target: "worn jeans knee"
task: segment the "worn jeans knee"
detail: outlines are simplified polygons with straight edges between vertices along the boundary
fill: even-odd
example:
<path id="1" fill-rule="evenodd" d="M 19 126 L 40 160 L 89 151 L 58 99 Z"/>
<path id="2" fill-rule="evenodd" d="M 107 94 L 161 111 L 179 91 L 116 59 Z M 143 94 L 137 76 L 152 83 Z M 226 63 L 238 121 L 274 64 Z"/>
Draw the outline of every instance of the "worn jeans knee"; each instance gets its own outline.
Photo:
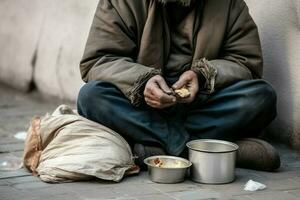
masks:
<path id="1" fill-rule="evenodd" d="M 267 82 L 264 80 L 260 79 L 259 80 L 255 80 L 251 81 L 253 82 L 251 87 L 249 87 L 248 94 L 246 91 L 245 96 L 247 98 L 247 102 L 243 105 L 245 109 L 249 112 L 258 112 L 265 113 L 264 117 L 269 117 L 270 119 L 268 120 L 273 120 L 275 117 L 277 112 L 276 108 L 277 100 L 277 96 L 275 91 L 271 85 Z"/>
<path id="2" fill-rule="evenodd" d="M 241 109 L 244 114 L 242 114 L 243 118 L 247 117 L 250 119 L 250 123 L 248 127 L 245 131 L 245 136 L 251 137 L 255 137 L 259 135 L 264 128 L 273 121 L 277 114 L 277 96 L 275 91 L 269 83 L 261 79 L 249 81 L 249 84 L 244 91 L 242 102 Z"/>
<path id="3" fill-rule="evenodd" d="M 86 117 L 89 110 L 92 110 L 102 104 L 98 101 L 102 100 L 106 98 L 100 98 L 104 96 L 104 92 L 107 91 L 108 88 L 112 88 L 112 84 L 102 81 L 89 81 L 91 82 L 86 83 L 80 90 L 77 101 L 77 105 L 78 113 L 83 116 Z"/>

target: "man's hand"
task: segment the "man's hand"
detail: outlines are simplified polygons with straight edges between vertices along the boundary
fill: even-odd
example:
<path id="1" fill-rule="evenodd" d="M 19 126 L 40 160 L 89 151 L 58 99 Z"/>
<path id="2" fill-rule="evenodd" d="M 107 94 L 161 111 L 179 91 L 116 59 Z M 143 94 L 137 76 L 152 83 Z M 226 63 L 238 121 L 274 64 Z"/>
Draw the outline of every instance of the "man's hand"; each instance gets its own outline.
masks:
<path id="1" fill-rule="evenodd" d="M 154 76 L 155 77 L 150 78 L 146 84 L 144 91 L 144 96 L 146 103 L 150 106 L 154 108 L 161 109 L 168 107 L 169 107 L 176 104 L 176 98 L 173 94 L 172 90 L 170 89 L 162 76 L 158 75 Z"/>
<path id="2" fill-rule="evenodd" d="M 188 97 L 184 98 L 177 97 L 177 102 L 182 103 L 189 103 L 193 102 L 199 89 L 198 80 L 197 74 L 193 71 L 190 70 L 185 72 L 180 76 L 179 80 L 171 87 L 175 90 L 185 87 L 189 90 L 190 94 Z"/>

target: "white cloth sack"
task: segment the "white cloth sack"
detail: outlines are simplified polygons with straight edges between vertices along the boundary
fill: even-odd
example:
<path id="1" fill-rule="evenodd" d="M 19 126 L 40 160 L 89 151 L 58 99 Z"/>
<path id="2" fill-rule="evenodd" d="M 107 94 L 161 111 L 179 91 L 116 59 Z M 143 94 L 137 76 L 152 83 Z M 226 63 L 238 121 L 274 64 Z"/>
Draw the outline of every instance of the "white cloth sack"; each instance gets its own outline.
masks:
<path id="1" fill-rule="evenodd" d="M 135 167 L 133 156 L 129 145 L 121 136 L 112 130 L 104 126 L 79 116 L 68 107 L 63 105 L 57 108 L 52 115 L 47 115 L 40 119 L 36 119 L 35 125 L 29 129 L 29 135 L 27 139 L 40 137 L 39 139 L 41 144 L 37 145 L 40 149 L 39 159 L 32 159 L 39 161 L 32 166 L 27 167 L 37 174 L 44 182 L 66 182 L 80 180 L 86 180 L 95 177 L 106 180 L 120 181 L 126 173 Z M 24 157 L 24 165 L 26 162 L 26 155 Z M 32 132 L 36 134 L 36 136 L 32 135 Z M 26 154 L 26 146 L 25 153 Z"/>

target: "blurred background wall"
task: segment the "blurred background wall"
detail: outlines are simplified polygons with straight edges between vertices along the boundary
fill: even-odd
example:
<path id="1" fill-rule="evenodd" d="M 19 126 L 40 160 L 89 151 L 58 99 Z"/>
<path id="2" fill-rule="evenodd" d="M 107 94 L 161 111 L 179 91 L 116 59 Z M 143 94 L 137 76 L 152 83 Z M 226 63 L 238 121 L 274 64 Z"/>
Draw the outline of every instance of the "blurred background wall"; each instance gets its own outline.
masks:
<path id="1" fill-rule="evenodd" d="M 300 149 L 300 1 L 298 0 L 245 0 L 248 4 L 251 13 L 258 26 L 260 34 L 265 62 L 264 71 L 264 78 L 272 84 L 276 90 L 278 95 L 278 116 L 272 125 L 269 130 L 269 136 L 275 137 L 281 141 L 286 141 L 296 148 Z"/>
<path id="2" fill-rule="evenodd" d="M 6 84 L 26 92 L 36 87 L 41 93 L 75 101 L 80 87 L 83 83 L 80 78 L 78 63 L 82 55 L 89 30 L 98 0 L 42 0 L 0 0 L 0 7 L 0 81 Z M 293 146 L 300 149 L 300 0 L 246 0 L 252 15 L 258 25 L 261 38 L 265 62 L 264 76 L 275 88 L 278 94 L 278 117 L 269 129 L 268 136 L 276 138 L 281 141 L 287 142 Z"/>
<path id="3" fill-rule="evenodd" d="M 72 100 L 75 100 L 80 87 L 83 83 L 80 77 L 78 64 L 81 58 L 98 0 L 42 0 L 0 0 L 0 45 L 1 49 L 0 58 L 0 81 L 19 89 L 27 91 L 34 87 L 43 93 L 49 95 Z"/>

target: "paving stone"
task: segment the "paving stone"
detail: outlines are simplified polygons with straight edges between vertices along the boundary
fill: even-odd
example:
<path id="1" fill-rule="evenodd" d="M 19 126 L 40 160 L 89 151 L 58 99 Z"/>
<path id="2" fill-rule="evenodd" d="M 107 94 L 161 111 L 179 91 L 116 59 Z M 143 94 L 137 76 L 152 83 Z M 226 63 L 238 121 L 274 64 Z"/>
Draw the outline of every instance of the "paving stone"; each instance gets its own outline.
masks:
<path id="1" fill-rule="evenodd" d="M 78 196 L 84 199 L 108 199 L 113 198 L 120 197 L 120 194 L 117 194 L 112 191 L 112 189 L 114 186 L 114 184 L 107 184 L 103 185 L 98 183 L 80 182 L 76 182 L 72 183 L 69 183 L 61 184 L 58 186 L 64 189 L 64 190 L 76 193 Z"/>
<path id="2" fill-rule="evenodd" d="M 138 198 L 136 197 L 116 197 L 114 198 L 110 198 L 106 200 L 138 200 Z"/>
<path id="3" fill-rule="evenodd" d="M 17 157 L 22 159 L 24 151 L 23 150 L 21 151 L 17 151 L 11 152 L 9 153 Z"/>
<path id="4" fill-rule="evenodd" d="M 146 184 L 137 184 L 139 185 L 134 184 L 122 185 L 117 185 L 117 184 L 113 187 L 111 187 L 112 192 L 118 195 L 119 196 L 123 195 L 132 196 L 147 195 L 160 193 L 160 192 L 150 186 Z"/>
<path id="5" fill-rule="evenodd" d="M 300 170 L 294 170 L 287 168 L 289 169 L 285 169 L 274 173 L 266 172 L 256 172 L 261 175 L 265 181 L 270 180 L 270 181 L 272 180 L 276 181 L 277 180 L 287 179 L 293 177 L 299 176 L 300 174 Z"/>
<path id="6" fill-rule="evenodd" d="M 291 178 L 287 179 L 285 179 L 273 181 L 267 181 L 264 183 L 267 187 L 268 188 L 274 190 L 287 190 L 296 189 L 300 189 L 300 185 L 296 181 Z"/>
<path id="7" fill-rule="evenodd" d="M 32 198 L 32 200 L 40 200 L 44 199 L 49 200 L 82 200 L 85 198 L 80 197 L 76 194 L 66 193 L 41 193 L 37 194 L 33 194 L 33 196 L 29 198 Z"/>
<path id="8" fill-rule="evenodd" d="M 220 185 L 205 185 L 201 188 L 206 189 L 208 189 L 219 192 L 220 193 L 223 195 L 228 196 L 226 197 L 230 196 L 230 197 L 234 195 L 246 195 L 250 193 L 249 191 L 244 191 L 243 188 L 244 186 L 242 184 L 238 183 L 235 184 L 231 183 L 232 184 Z"/>
<path id="9" fill-rule="evenodd" d="M 189 191 L 175 192 L 170 195 L 176 199 L 185 200 L 198 200 L 215 199 L 219 199 L 221 198 L 221 194 L 215 191 L 207 189 L 199 189 L 197 190 Z"/>
<path id="10" fill-rule="evenodd" d="M 16 151 L 16 152 L 0 153 L 0 160 L 4 161 L 5 160 L 10 161 L 19 162 L 20 166 L 22 163 L 22 161 L 23 151 Z"/>
<path id="11" fill-rule="evenodd" d="M 8 186 L 10 184 L 6 181 L 8 180 L 2 179 L 0 179 L 0 186 Z"/>
<path id="12" fill-rule="evenodd" d="M 28 200 L 33 199 L 29 197 L 26 193 L 21 191 L 17 191 L 17 190 L 9 186 L 0 186 L 0 199 L 3 200 Z"/>
<path id="13" fill-rule="evenodd" d="M 26 182 L 13 184 L 12 187 L 13 187 L 20 190 L 29 190 L 39 188 L 53 187 L 53 184 L 51 184 L 45 183 L 41 181 L 39 182 Z"/>
<path id="14" fill-rule="evenodd" d="M 38 177 L 32 176 L 26 176 L 22 177 L 17 177 L 13 178 L 5 179 L 4 180 L 11 185 L 16 184 L 26 183 L 33 182 L 42 182 Z"/>
<path id="15" fill-rule="evenodd" d="M 129 176 L 124 178 L 119 184 L 121 185 L 126 184 L 126 185 L 129 184 L 133 183 L 134 184 L 149 184 L 154 183 L 149 179 L 148 174 L 147 172 L 141 172 L 137 175 Z"/>
<path id="16" fill-rule="evenodd" d="M 299 198 L 295 197 L 295 196 L 288 193 L 289 192 L 281 191 L 274 191 L 272 192 L 259 192 L 248 196 L 253 200 L 299 200 Z"/>
<path id="17" fill-rule="evenodd" d="M 12 144 L 1 144 L 0 147 L 0 153 L 12 152 L 17 151 L 22 151 L 24 148 L 24 143 L 14 143 Z"/>
<path id="18" fill-rule="evenodd" d="M 185 191 L 196 190 L 201 188 L 201 186 L 200 184 L 196 184 L 192 182 L 186 181 L 186 182 L 175 184 L 157 184 L 155 183 L 148 185 L 160 192 L 165 193 L 176 192 Z"/>
<path id="19" fill-rule="evenodd" d="M 7 191 L 15 191 L 12 187 L 8 186 L 1 186 L 0 189 L 0 194 L 2 194 L 6 192 Z"/>
<path id="20" fill-rule="evenodd" d="M 292 178 L 291 179 L 296 182 L 296 184 L 300 185 L 300 171 L 297 176 L 292 176 Z"/>
<path id="21" fill-rule="evenodd" d="M 31 173 L 26 170 L 22 168 L 22 169 L 17 170 L 13 171 L 0 171 L 0 179 L 4 179 L 16 177 L 27 176 L 31 176 Z"/>
<path id="22" fill-rule="evenodd" d="M 8 186 L 0 186 L 0 198 L 1 200 L 5 200 L 12 199 L 11 196 L 13 194 L 16 192 L 14 189 Z"/>
<path id="23" fill-rule="evenodd" d="M 253 200 L 247 195 L 243 195 L 245 196 L 236 195 L 238 196 L 234 196 L 226 198 L 223 199 L 225 199 L 232 200 Z M 222 199 L 224 198 L 223 197 L 220 198 Z"/>
<path id="24" fill-rule="evenodd" d="M 300 189 L 298 190 L 292 190 L 288 191 L 287 190 L 288 194 L 290 194 L 299 198 L 300 200 Z"/>
<path id="25" fill-rule="evenodd" d="M 252 192 L 247 191 L 244 191 L 244 186 L 250 178 L 251 179 L 257 180 L 258 179 L 251 175 L 246 173 L 246 172 L 250 170 L 243 170 L 243 175 L 239 171 L 236 175 L 236 178 L 234 182 L 226 184 L 214 185 L 209 185 L 203 184 L 202 187 L 204 189 L 209 189 L 220 192 L 221 194 L 227 196 L 225 197 L 230 197 L 234 195 L 246 195 Z"/>
<path id="26" fill-rule="evenodd" d="M 70 199 L 74 200 L 87 199 L 80 196 L 76 193 L 72 191 L 66 189 L 60 186 L 63 184 L 52 184 L 51 183 L 52 187 L 42 188 L 34 188 L 30 190 L 32 198 L 36 199 L 37 200 L 45 199 L 48 200 L 70 200 Z"/>
<path id="27" fill-rule="evenodd" d="M 134 197 L 138 200 L 151 200 L 155 199 L 160 200 L 174 200 L 176 199 L 169 196 L 170 195 L 160 194 L 156 194 L 154 195 L 150 195 L 146 196 Z"/>
<path id="28" fill-rule="evenodd" d="M 5 144 L 6 144 L 21 143 L 19 139 L 18 141 L 15 137 L 14 139 L 13 136 L 9 137 L 1 138 L 0 143 L 0 145 Z M 4 130 L 5 129 L 0 127 L 0 132 Z M 1 109 L 0 111 L 1 113 Z"/>
<path id="29" fill-rule="evenodd" d="M 266 173 L 268 172 L 263 172 L 254 170 L 246 169 L 237 168 L 236 171 L 236 178 L 235 182 L 239 181 L 245 183 L 249 180 L 261 181 L 265 181 L 267 177 L 266 178 Z M 270 176 L 274 173 L 269 173 L 271 174 L 267 176 Z"/>
<path id="30" fill-rule="evenodd" d="M 259 171 L 247 169 L 243 169 L 237 168 L 236 171 L 236 178 L 234 182 L 232 183 L 241 183 L 242 185 L 249 181 L 251 178 L 251 180 L 260 181 L 264 181 L 266 180 L 266 176 L 265 178 L 264 173 L 259 173 Z"/>
<path id="31" fill-rule="evenodd" d="M 292 168 L 300 168 L 300 161 L 297 160 L 296 162 L 295 160 L 289 163 L 288 164 L 289 167 Z"/>

